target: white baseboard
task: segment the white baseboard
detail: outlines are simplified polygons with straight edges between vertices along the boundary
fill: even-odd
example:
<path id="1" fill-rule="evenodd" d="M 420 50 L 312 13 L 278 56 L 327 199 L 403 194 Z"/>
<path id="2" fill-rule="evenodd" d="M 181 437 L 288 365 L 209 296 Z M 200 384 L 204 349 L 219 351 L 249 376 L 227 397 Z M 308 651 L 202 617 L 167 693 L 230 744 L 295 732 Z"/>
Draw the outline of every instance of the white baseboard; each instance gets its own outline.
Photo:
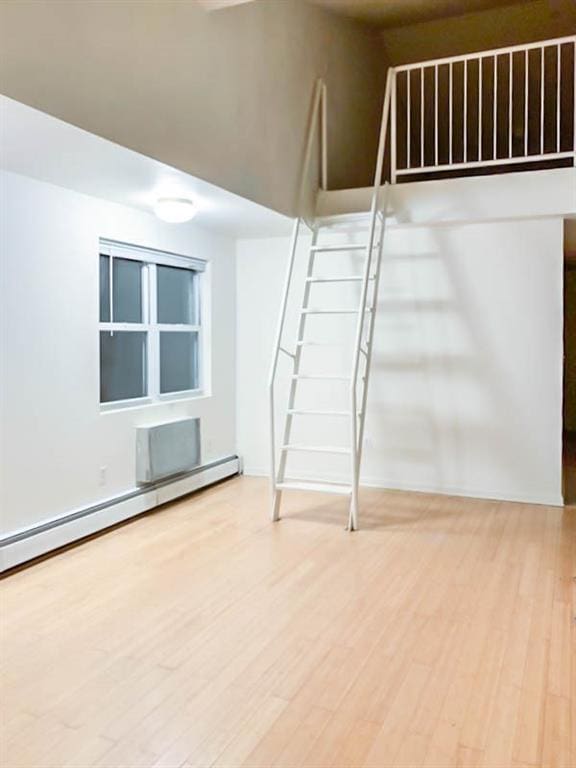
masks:
<path id="1" fill-rule="evenodd" d="M 564 502 L 561 494 L 539 493 L 512 493 L 508 491 L 461 488 L 457 486 L 427 486 L 415 484 L 403 484 L 394 479 L 368 477 L 362 477 L 360 482 L 361 486 L 385 490 L 435 494 L 476 499 L 522 503 L 550 506 L 563 506 Z M 266 468 L 245 466 L 243 472 L 246 476 L 263 477 L 269 477 L 269 472 Z M 333 475 L 325 479 L 334 482 L 346 482 L 347 478 L 340 475 Z M 303 479 L 314 480 L 313 476 L 299 471 L 298 476 Z"/>
<path id="2" fill-rule="evenodd" d="M 231 476 L 239 473 L 239 459 L 235 456 L 214 462 L 180 478 L 158 484 L 151 488 L 138 488 L 117 498 L 89 507 L 72 511 L 60 517 L 33 527 L 4 535 L 0 540 L 0 572 L 11 568 L 73 542 L 103 530 L 118 523 L 152 509 L 160 505 Z"/>

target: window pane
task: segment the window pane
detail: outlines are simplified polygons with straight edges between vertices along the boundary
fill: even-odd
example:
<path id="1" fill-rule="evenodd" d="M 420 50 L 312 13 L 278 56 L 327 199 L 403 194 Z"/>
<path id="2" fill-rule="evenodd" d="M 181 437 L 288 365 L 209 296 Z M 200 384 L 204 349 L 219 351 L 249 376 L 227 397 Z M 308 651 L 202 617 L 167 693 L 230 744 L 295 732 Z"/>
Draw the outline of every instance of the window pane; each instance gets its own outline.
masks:
<path id="1" fill-rule="evenodd" d="M 159 265 L 157 269 L 157 288 L 158 322 L 169 324 L 198 324 L 198 311 L 195 287 L 196 273 L 190 270 Z"/>
<path id="2" fill-rule="evenodd" d="M 113 322 L 133 322 L 138 323 L 142 322 L 142 262 L 125 259 L 115 258 L 113 262 Z"/>
<path id="3" fill-rule="evenodd" d="M 109 256 L 100 255 L 100 322 L 110 322 L 110 292 L 109 269 Z"/>
<path id="4" fill-rule="evenodd" d="M 103 403 L 107 402 L 144 397 L 147 393 L 146 352 L 146 332 L 117 331 L 113 333 L 103 330 L 100 334 L 100 396 Z"/>
<path id="5" fill-rule="evenodd" d="M 160 389 L 161 393 L 177 392 L 195 389 L 199 388 L 198 361 L 198 334 L 194 332 L 160 332 Z"/>

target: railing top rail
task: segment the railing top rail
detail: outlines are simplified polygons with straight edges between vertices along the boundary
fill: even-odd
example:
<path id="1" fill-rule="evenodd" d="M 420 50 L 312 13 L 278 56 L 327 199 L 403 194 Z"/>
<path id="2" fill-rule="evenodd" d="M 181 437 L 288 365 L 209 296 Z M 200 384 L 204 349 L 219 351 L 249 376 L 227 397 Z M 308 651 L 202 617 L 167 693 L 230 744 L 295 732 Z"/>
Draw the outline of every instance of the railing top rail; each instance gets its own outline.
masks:
<path id="1" fill-rule="evenodd" d="M 473 53 L 422 61 L 396 66 L 392 68 L 397 72 L 410 71 L 408 70 L 419 69 L 453 63 L 492 57 L 517 52 L 552 47 L 564 44 L 571 43 L 576 44 L 576 35 L 562 37 L 495 49 L 480 51 Z"/>

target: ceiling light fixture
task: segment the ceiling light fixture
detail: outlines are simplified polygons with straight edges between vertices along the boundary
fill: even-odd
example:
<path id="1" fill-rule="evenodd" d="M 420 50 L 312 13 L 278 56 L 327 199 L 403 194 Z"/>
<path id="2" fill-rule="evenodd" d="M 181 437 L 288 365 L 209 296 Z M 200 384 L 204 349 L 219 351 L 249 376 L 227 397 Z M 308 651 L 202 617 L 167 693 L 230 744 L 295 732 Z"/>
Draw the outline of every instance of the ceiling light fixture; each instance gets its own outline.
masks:
<path id="1" fill-rule="evenodd" d="M 198 209 L 196 205 L 192 200 L 185 198 L 159 198 L 155 204 L 154 211 L 158 218 L 169 223 L 182 223 L 191 220 L 196 214 Z"/>

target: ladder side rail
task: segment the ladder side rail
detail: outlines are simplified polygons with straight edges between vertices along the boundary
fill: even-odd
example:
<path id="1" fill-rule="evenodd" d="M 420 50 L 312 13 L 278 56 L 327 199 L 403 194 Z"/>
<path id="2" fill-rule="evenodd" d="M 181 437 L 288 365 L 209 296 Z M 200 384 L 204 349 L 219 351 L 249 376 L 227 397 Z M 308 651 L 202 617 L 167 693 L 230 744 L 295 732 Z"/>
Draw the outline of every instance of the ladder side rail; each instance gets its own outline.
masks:
<path id="1" fill-rule="evenodd" d="M 397 75 L 396 70 L 392 68 L 389 72 L 391 76 L 391 111 L 390 116 L 391 132 L 390 153 L 391 161 L 390 165 L 391 183 L 396 183 L 397 179 L 397 98 Z"/>
<path id="2" fill-rule="evenodd" d="M 273 355 L 268 384 L 269 396 L 270 455 L 270 468 L 273 496 L 276 492 L 276 473 L 275 420 L 275 396 L 274 389 L 279 357 L 281 349 L 289 294 L 292 281 L 300 227 L 302 220 L 298 217 L 294 223 L 291 241 L 289 258 L 285 277 L 281 307 L 276 333 Z"/>
<path id="3" fill-rule="evenodd" d="M 293 360 L 293 368 L 282 441 L 282 446 L 289 445 L 293 420 L 293 414 L 298 380 L 295 376 L 299 375 L 303 346 L 297 345 Z M 279 520 L 279 513 L 281 493 L 276 486 L 284 481 L 287 457 L 287 452 L 282 448 L 277 471 L 272 479 L 273 494 L 272 517 L 273 522 Z M 297 332 L 297 341 L 303 338 L 305 332 L 307 317 L 305 313 L 301 312 Z M 302 304 L 302 308 L 306 307 L 310 298 L 311 283 L 306 280 Z M 307 277 L 311 276 L 314 268 L 315 254 L 311 249 L 308 256 Z M 312 246 L 317 241 L 317 229 L 315 229 L 312 236 Z"/>
<path id="4" fill-rule="evenodd" d="M 374 178 L 373 195 L 379 196 L 383 173 L 384 161 L 388 127 L 391 109 L 391 101 L 393 89 L 393 83 L 396 78 L 396 69 L 390 67 L 387 74 L 385 93 L 382 111 L 382 118 L 380 131 L 377 161 Z"/>
<path id="5" fill-rule="evenodd" d="M 359 359 L 363 327 L 366 311 L 367 296 L 374 251 L 374 242 L 378 215 L 385 207 L 380 205 L 381 188 L 388 123 L 391 116 L 391 104 L 393 109 L 395 94 L 396 72 L 392 67 L 388 72 L 382 115 L 382 119 L 378 150 L 377 160 L 371 204 L 369 234 L 366 249 L 366 262 L 362 282 L 359 320 L 357 328 L 356 341 L 354 352 L 352 382 L 356 382 L 358 375 Z M 381 237 L 378 247 L 380 252 L 382 244 Z"/>
<path id="6" fill-rule="evenodd" d="M 311 110 L 308 133 L 297 198 L 297 212 L 303 218 L 310 229 L 314 228 L 306 216 L 305 205 L 306 188 L 314 144 L 314 141 L 320 126 L 320 152 L 319 185 L 322 189 L 327 182 L 327 104 L 326 87 L 322 79 L 318 79 L 316 83 Z"/>
<path id="7" fill-rule="evenodd" d="M 328 131 L 327 104 L 327 89 L 325 83 L 321 81 L 321 152 L 321 189 L 325 191 L 328 189 L 328 159 L 327 155 L 328 141 L 327 137 Z"/>
<path id="8" fill-rule="evenodd" d="M 367 247 L 367 255 L 361 297 L 354 349 L 350 393 L 350 405 L 351 473 L 352 495 L 350 507 L 349 530 L 356 530 L 358 526 L 358 501 L 359 473 L 360 465 L 358 451 L 359 426 L 358 422 L 357 385 L 360 355 L 366 311 L 366 303 L 372 258 L 374 247 L 374 241 L 378 212 L 388 125 L 390 114 L 390 107 L 393 94 L 396 74 L 394 68 L 389 68 L 388 72 L 382 113 L 382 117 L 371 207 L 370 226 Z"/>
<path id="9" fill-rule="evenodd" d="M 360 359 L 360 353 L 364 331 L 364 321 L 366 314 L 367 295 L 372 262 L 372 253 L 374 249 L 374 243 L 378 194 L 373 195 L 370 227 L 364 271 L 354 346 L 351 381 L 350 386 L 350 431 L 351 453 L 351 482 L 352 488 L 351 511 L 349 525 L 350 530 L 357 530 L 359 469 L 359 463 L 357 457 L 358 435 L 358 412 L 357 383 Z"/>
<path id="10" fill-rule="evenodd" d="M 364 382 L 361 406 L 359 410 L 359 419 L 357 453 L 358 471 L 359 472 L 362 457 L 368 389 L 371 368 L 376 312 L 378 301 L 382 260 L 383 241 L 385 236 L 387 207 L 389 190 L 389 186 L 387 183 L 384 201 L 382 208 L 382 219 L 380 231 L 380 239 L 378 250 L 374 283 L 372 305 L 374 309 L 370 316 L 368 325 L 367 350 L 365 367 L 364 372 Z"/>
<path id="11" fill-rule="evenodd" d="M 314 141 L 318 128 L 318 123 L 321 119 L 321 176 L 320 183 L 325 186 L 327 182 L 327 101 L 326 85 L 319 78 L 316 82 L 310 115 L 308 133 L 298 193 L 297 204 L 298 216 L 294 224 L 283 294 L 268 385 L 269 393 L 270 458 L 270 474 L 273 503 L 272 508 L 272 520 L 278 520 L 279 494 L 276 488 L 276 455 L 275 402 L 274 391 L 279 355 L 281 350 L 288 300 L 292 281 L 300 227 L 302 222 L 312 230 L 315 238 L 315 229 L 306 218 L 304 214 L 304 199 L 307 177 L 311 160 Z M 285 462 L 280 457 L 280 465 L 284 468 Z M 292 362 L 296 365 L 296 354 Z"/>

